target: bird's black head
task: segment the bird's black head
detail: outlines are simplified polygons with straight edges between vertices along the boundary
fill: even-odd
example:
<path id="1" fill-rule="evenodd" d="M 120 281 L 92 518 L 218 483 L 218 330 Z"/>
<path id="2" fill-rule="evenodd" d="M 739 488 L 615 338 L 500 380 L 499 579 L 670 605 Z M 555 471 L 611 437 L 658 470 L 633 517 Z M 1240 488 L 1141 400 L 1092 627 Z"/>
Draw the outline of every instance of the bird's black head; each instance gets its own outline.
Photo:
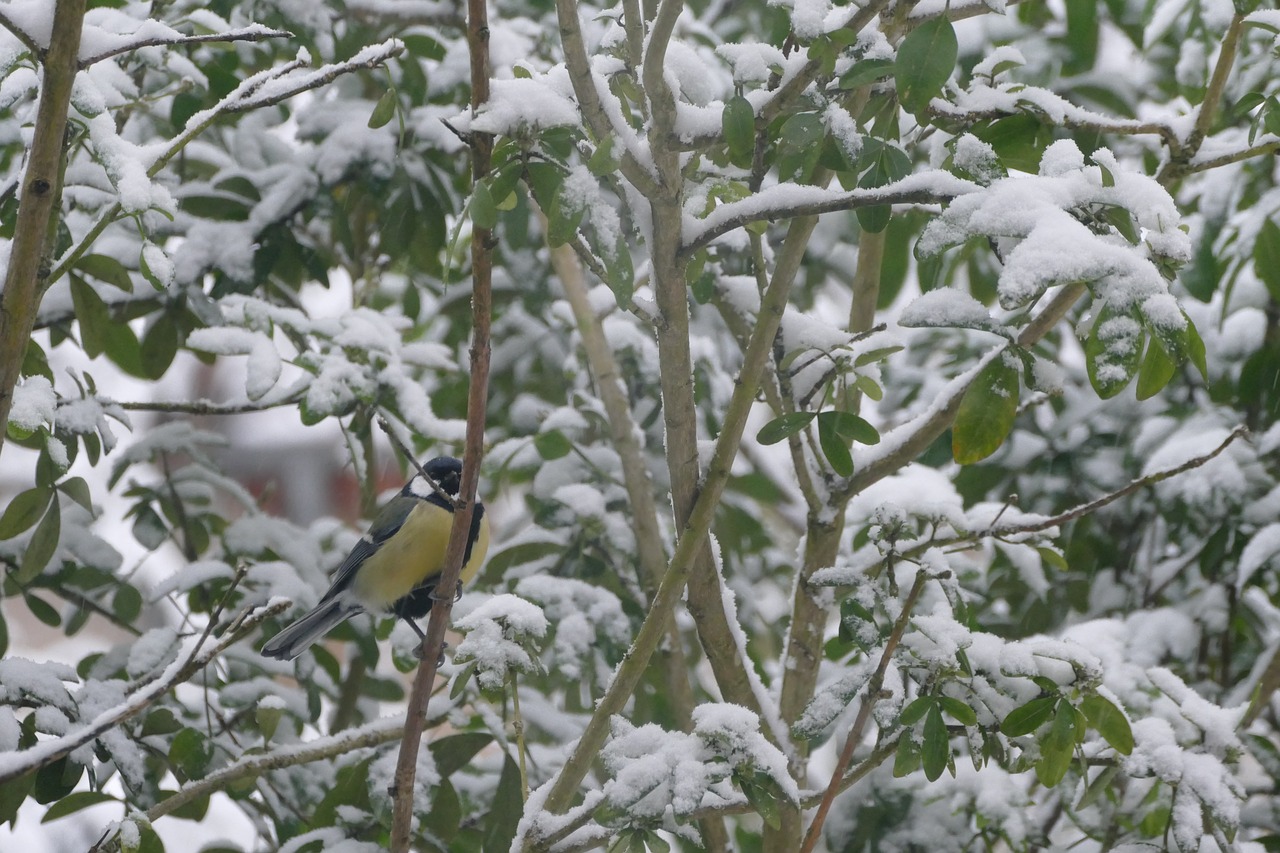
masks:
<path id="1" fill-rule="evenodd" d="M 459 493 L 462 468 L 462 462 L 458 459 L 453 457 L 441 456 L 427 462 L 422 466 L 428 476 L 437 483 L 446 494 L 456 497 Z M 422 482 L 420 475 L 415 475 L 404 488 L 404 494 L 409 495 L 416 495 L 422 497 L 432 493 L 430 486 Z"/>

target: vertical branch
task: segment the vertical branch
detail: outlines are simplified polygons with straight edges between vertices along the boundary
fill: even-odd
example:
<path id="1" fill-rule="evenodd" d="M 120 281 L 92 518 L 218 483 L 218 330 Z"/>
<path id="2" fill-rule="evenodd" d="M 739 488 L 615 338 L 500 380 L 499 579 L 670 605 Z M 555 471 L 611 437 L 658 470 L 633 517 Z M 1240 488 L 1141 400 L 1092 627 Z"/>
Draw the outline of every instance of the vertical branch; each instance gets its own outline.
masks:
<path id="1" fill-rule="evenodd" d="M 410 842 L 417 760 L 432 686 L 434 681 L 475 510 L 475 497 L 483 448 L 491 349 L 490 332 L 492 309 L 492 230 L 474 226 L 471 245 L 473 289 L 472 300 L 473 333 L 470 351 L 470 380 L 467 415 L 467 430 L 463 470 L 443 572 L 439 581 L 406 714 L 406 722 L 391 792 L 393 800 L 393 820 L 390 848 L 393 853 L 408 853 Z M 489 43 L 489 33 L 486 0 L 468 0 L 467 30 L 471 72 L 471 106 L 473 115 L 490 98 Z M 470 140 L 473 183 L 487 175 L 490 169 L 493 141 L 489 134 L 473 133 Z"/>
<path id="2" fill-rule="evenodd" d="M 67 119 L 72 87 L 75 79 L 86 0 L 57 0 L 49 48 L 43 59 L 43 77 L 33 139 L 21 187 L 21 197 L 3 290 L 0 294 L 0 447 L 2 451 L 13 394 L 46 284 L 51 261 L 61 189 Z"/>
<path id="3" fill-rule="evenodd" d="M 707 542 L 708 533 L 740 443 L 784 311 L 806 241 L 816 222 L 815 216 L 793 222 L 794 240 L 788 239 L 769 288 L 762 299 L 757 324 L 753 331 L 707 474 L 687 519 L 652 605 L 628 653 L 594 711 L 571 756 L 559 772 L 544 803 L 547 811 L 555 813 L 567 808 L 607 738 L 610 717 L 624 709 L 665 632 L 668 621 L 695 566 L 697 554 Z"/>
<path id="4" fill-rule="evenodd" d="M 622 384 L 621 371 L 590 302 L 582 269 L 575 254 L 566 244 L 549 250 L 551 261 L 575 317 L 588 363 L 605 409 L 613 445 L 620 458 L 624 486 L 627 492 L 643 587 L 651 599 L 665 571 L 667 561 L 652 482 L 639 437 L 641 433 L 632 416 L 629 400 Z M 681 726 L 687 730 L 691 727 L 693 700 L 688 667 L 678 632 L 673 623 L 670 627 L 665 663 L 672 707 Z"/>
<path id="5" fill-rule="evenodd" d="M 827 815 L 836 795 L 842 788 L 843 777 L 850 764 L 857 745 L 861 742 L 873 708 L 880 697 L 885 675 L 892 660 L 893 655 L 904 634 L 915 606 L 929 576 L 923 569 L 918 571 L 914 582 L 904 602 L 900 613 L 887 640 L 876 669 L 868 683 L 862 703 L 826 790 L 804 840 L 800 853 L 811 853 L 815 848 Z"/>

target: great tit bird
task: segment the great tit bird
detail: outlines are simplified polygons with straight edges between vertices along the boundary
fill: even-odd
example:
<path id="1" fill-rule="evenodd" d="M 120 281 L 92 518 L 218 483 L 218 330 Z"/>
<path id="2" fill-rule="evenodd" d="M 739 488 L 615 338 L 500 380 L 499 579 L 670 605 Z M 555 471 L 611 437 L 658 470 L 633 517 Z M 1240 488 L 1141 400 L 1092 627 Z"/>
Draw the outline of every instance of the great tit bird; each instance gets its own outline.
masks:
<path id="1" fill-rule="evenodd" d="M 380 512 L 369 529 L 338 568 L 331 585 L 316 607 L 273 637 L 262 649 L 262 655 L 282 660 L 294 659 L 335 626 L 361 612 L 391 612 L 404 619 L 422 636 L 415 621 L 430 611 L 438 578 L 442 572 L 453 519 L 453 505 L 418 474 Z M 476 574 L 486 554 L 489 542 L 489 524 L 482 502 L 476 501 L 460 579 L 464 584 Z M 424 465 L 425 472 L 449 497 L 456 497 L 460 488 L 462 462 L 454 457 L 437 457 Z"/>

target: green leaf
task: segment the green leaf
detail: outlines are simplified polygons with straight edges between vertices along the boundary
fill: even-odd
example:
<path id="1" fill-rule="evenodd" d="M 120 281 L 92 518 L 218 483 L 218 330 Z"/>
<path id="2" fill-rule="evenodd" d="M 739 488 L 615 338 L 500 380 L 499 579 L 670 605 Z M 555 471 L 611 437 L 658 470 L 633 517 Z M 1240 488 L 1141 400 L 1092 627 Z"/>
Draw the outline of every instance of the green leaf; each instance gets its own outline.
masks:
<path id="1" fill-rule="evenodd" d="M 862 444 L 871 445 L 879 444 L 880 435 L 874 426 L 859 416 L 851 412 L 843 411 L 823 412 L 820 418 L 829 418 L 836 433 L 842 437 Z"/>
<path id="2" fill-rule="evenodd" d="M 57 610 L 46 601 L 32 593 L 23 593 L 24 601 L 33 616 L 42 623 L 50 627 L 56 628 L 61 625 L 61 618 Z"/>
<path id="3" fill-rule="evenodd" d="M 1000 447 L 1011 430 L 1017 413 L 1020 386 L 1018 369 L 1006 360 L 1002 352 L 983 368 L 963 396 L 952 429 L 952 450 L 955 461 L 963 465 L 972 464 L 988 457 Z"/>
<path id="4" fill-rule="evenodd" d="M 112 609 L 117 618 L 127 624 L 133 623 L 140 615 L 143 603 L 142 595 L 133 585 L 123 584 L 117 589 L 112 601 Z"/>
<path id="5" fill-rule="evenodd" d="M 855 359 L 853 365 L 856 368 L 875 362 L 881 361 L 885 359 L 889 356 L 905 349 L 900 345 L 891 346 L 878 348 L 866 351 L 858 355 Z"/>
<path id="6" fill-rule="evenodd" d="M 1010 712 L 1001 724 L 1000 728 L 1001 732 L 1010 737 L 1022 736 L 1033 732 L 1049 719 L 1057 701 L 1057 697 L 1049 696 L 1034 699 Z"/>
<path id="7" fill-rule="evenodd" d="M 514 838 L 524 807 L 519 768 L 510 756 L 506 756 L 494 797 L 492 807 L 486 819 L 482 849 L 486 851 L 505 851 L 509 849 Z"/>
<path id="8" fill-rule="evenodd" d="M 162 377 L 172 363 L 178 349 L 179 339 L 177 324 L 169 313 L 162 313 L 147 331 L 139 349 L 141 365 L 147 379 L 157 380 Z"/>
<path id="9" fill-rule="evenodd" d="M 920 751 L 910 736 L 902 735 L 899 740 L 895 755 L 893 774 L 896 778 L 901 778 L 913 772 L 920 766 L 921 760 Z"/>
<path id="10" fill-rule="evenodd" d="M 620 161 L 614 154 L 615 138 L 607 135 L 596 148 L 589 159 L 587 165 L 590 172 L 598 177 L 612 173 L 616 171 Z"/>
<path id="11" fill-rule="evenodd" d="M 1208 381 L 1206 350 L 1204 342 L 1191 319 L 1187 317 L 1187 353 L 1189 358 L 1206 382 Z"/>
<path id="12" fill-rule="evenodd" d="M 763 445 L 771 445 L 779 442 L 797 433 L 809 424 L 817 414 L 810 412 L 795 412 L 783 415 L 765 424 L 758 432 L 756 438 L 757 442 Z"/>
<path id="13" fill-rule="evenodd" d="M 92 514 L 93 511 L 92 500 L 87 482 L 81 476 L 74 476 L 58 484 L 58 488 L 65 494 Z M 4 520 L 0 517 L 0 527 Z M 8 538 L 0 535 L 0 539 Z"/>
<path id="14" fill-rule="evenodd" d="M 743 95 L 737 95 L 725 103 L 722 115 L 722 129 L 731 156 L 735 163 L 744 165 L 750 162 L 753 156 L 755 144 L 755 119 L 753 107 Z"/>
<path id="15" fill-rule="evenodd" d="M 1099 41 L 1098 4 L 1095 0 L 1066 0 L 1066 16 L 1067 20 L 1066 41 L 1070 53 L 1063 65 L 1063 75 L 1073 75 L 1088 71 L 1094 67 Z"/>
<path id="16" fill-rule="evenodd" d="M 572 443 L 558 428 L 536 435 L 533 440 L 534 446 L 542 459 L 547 461 L 562 458 L 572 451 Z"/>
<path id="17" fill-rule="evenodd" d="M 909 157 L 898 147 L 890 144 L 878 143 L 865 145 L 860 163 L 870 166 L 859 180 L 857 186 L 862 189 L 872 189 L 887 185 L 904 177 L 910 173 L 911 165 Z M 890 205 L 875 205 L 867 207 L 860 207 L 855 210 L 861 228 L 868 233 L 877 233 L 886 229 L 891 221 L 892 209 Z"/>
<path id="18" fill-rule="evenodd" d="M 1054 787 L 1061 782 L 1070 766 L 1076 740 L 1076 711 L 1066 699 L 1060 699 L 1057 704 L 1054 720 L 1050 730 L 1039 740 L 1040 758 L 1035 767 L 1037 779 L 1046 787 Z"/>
<path id="19" fill-rule="evenodd" d="M 558 192 L 546 213 L 548 222 L 547 240 L 550 246 L 556 248 L 569 242 L 577 233 L 585 214 L 585 207 L 572 199 L 566 199 L 564 193 Z"/>
<path id="20" fill-rule="evenodd" d="M 441 777 L 447 777 L 459 769 L 467 765 L 476 754 L 493 741 L 493 737 L 487 733 L 469 732 L 444 737 L 430 743 L 429 747 L 437 769 Z"/>
<path id="21" fill-rule="evenodd" d="M 35 524 L 47 507 L 54 493 L 53 489 L 46 487 L 34 487 L 18 494 L 0 516 L 0 540 L 9 539 L 25 531 Z"/>
<path id="22" fill-rule="evenodd" d="M 901 713 L 899 720 L 902 726 L 912 726 L 922 718 L 936 703 L 936 698 L 930 694 L 919 697 L 906 706 Z"/>
<path id="23" fill-rule="evenodd" d="M 831 412 L 822 412 L 818 417 L 819 444 L 828 462 L 837 474 L 844 477 L 851 476 L 854 469 L 848 441 L 838 433 L 835 427 L 835 421 L 833 416 L 845 413 Z"/>
<path id="24" fill-rule="evenodd" d="M 1086 788 L 1075 807 L 1077 811 L 1082 810 L 1099 801 L 1103 795 L 1113 790 L 1112 783 L 1115 776 L 1119 771 L 1118 767 L 1113 765 L 1104 768 Z"/>
<path id="25" fill-rule="evenodd" d="M 106 346 L 107 334 L 112 323 L 106 304 L 93 288 L 80 277 L 72 274 L 70 287 L 75 315 L 79 324 L 81 345 L 87 355 L 92 358 L 101 354 Z"/>
<path id="26" fill-rule="evenodd" d="M 1177 365 L 1169 356 L 1158 338 L 1152 336 L 1149 341 L 1146 352 L 1139 371 L 1136 388 L 1136 396 L 1138 400 L 1147 400 L 1163 389 L 1176 374 Z"/>
<path id="27" fill-rule="evenodd" d="M 168 529 L 161 518 L 150 505 L 141 505 L 138 509 L 132 529 L 132 533 L 137 541 L 149 550 L 154 550 L 160 547 L 168 537 Z"/>
<path id="28" fill-rule="evenodd" d="M 872 58 L 857 61 L 839 78 L 839 87 L 846 90 L 858 88 L 880 80 L 892 74 L 894 65 L 893 61 L 885 58 Z"/>
<path id="29" fill-rule="evenodd" d="M 374 108 L 368 121 L 368 127 L 372 129 L 383 127 L 394 117 L 398 103 L 397 92 L 394 86 L 388 89 L 379 99 Z"/>
<path id="30" fill-rule="evenodd" d="M 623 235 L 619 234 L 613 246 L 603 251 L 606 267 L 606 282 L 614 294 L 619 306 L 625 310 L 629 310 L 634 291 L 634 267 L 629 248 Z"/>
<path id="31" fill-rule="evenodd" d="M 87 254 L 77 261 L 74 268 L 88 275 L 110 284 L 125 292 L 132 292 L 133 284 L 130 276 L 124 265 L 114 258 L 98 254 Z"/>
<path id="32" fill-rule="evenodd" d="M 1280 302 L 1280 227 L 1272 219 L 1265 219 L 1253 249 L 1254 270 L 1259 279 L 1263 281 L 1272 299 Z"/>
<path id="33" fill-rule="evenodd" d="M 498 223 L 498 210 L 487 179 L 475 182 L 470 208 L 473 223 L 478 227 L 484 229 L 493 229 Z"/>
<path id="34" fill-rule="evenodd" d="M 958 54 L 958 43 L 951 21 L 941 15 L 925 22 L 907 34 L 900 44 L 894 64 L 894 75 L 900 104 L 910 112 L 918 115 L 924 112 L 932 98 L 940 93 L 955 67 Z"/>
<path id="35" fill-rule="evenodd" d="M 1115 312 L 1108 304 L 1101 308 L 1088 337 L 1084 343 L 1087 373 L 1096 392 L 1103 399 L 1110 399 L 1126 387 L 1138 370 L 1142 356 L 1145 336 L 1137 322 L 1126 313 Z"/>
<path id="36" fill-rule="evenodd" d="M 423 821 L 423 826 L 445 843 L 452 841 L 457 834 L 462 818 L 461 804 L 455 787 L 446 779 L 442 779 L 434 791 L 431 800 L 431 809 Z"/>
<path id="37" fill-rule="evenodd" d="M 47 823 L 77 812 L 85 808 L 107 802 L 116 803 L 121 802 L 110 795 L 97 791 L 77 791 L 64 796 L 52 804 L 45 812 L 41 819 L 41 823 Z"/>
<path id="38" fill-rule="evenodd" d="M 59 501 L 53 499 L 28 544 L 15 579 L 21 585 L 26 585 L 40 575 L 56 552 L 60 536 L 61 515 Z"/>
<path id="39" fill-rule="evenodd" d="M 976 713 L 968 704 L 949 696 L 939 695 L 938 702 L 942 709 L 962 724 L 968 726 L 974 726 L 978 724 Z"/>
<path id="40" fill-rule="evenodd" d="M 882 387 L 874 380 L 868 376 L 859 374 L 855 376 L 854 381 L 855 387 L 871 400 L 878 402 L 882 400 L 884 395 Z"/>
<path id="41" fill-rule="evenodd" d="M 185 728 L 175 736 L 170 746 L 168 756 L 172 765 L 188 779 L 198 779 L 205 775 L 213 756 L 213 745 L 202 732 L 194 728 Z"/>
<path id="42" fill-rule="evenodd" d="M 1062 571 L 1068 571 L 1069 565 L 1065 557 L 1057 551 L 1051 548 L 1041 546 L 1036 548 L 1044 563 L 1053 568 Z"/>
<path id="43" fill-rule="evenodd" d="M 947 728 L 938 705 L 934 704 L 930 708 L 925 719 L 921 752 L 922 764 L 926 778 L 931 782 L 939 778 L 945 768 L 950 757 L 950 742 Z"/>
<path id="44" fill-rule="evenodd" d="M 822 150 L 825 128 L 820 117 L 816 113 L 807 112 L 796 114 L 787 119 L 780 129 L 777 150 L 777 167 L 780 180 L 794 180 L 802 182 L 808 179 L 816 166 Z"/>
<path id="45" fill-rule="evenodd" d="M 368 787 L 368 768 L 371 758 L 365 758 L 339 769 L 334 782 L 314 811 L 311 822 L 313 826 L 331 826 L 335 824 L 338 809 L 344 806 L 368 811 L 370 805 Z"/>
<path id="46" fill-rule="evenodd" d="M 1081 709 L 1089 723 L 1110 745 L 1123 755 L 1131 754 L 1135 744 L 1130 724 L 1122 711 L 1113 703 L 1104 697 L 1095 693 L 1085 697 L 1081 703 Z"/>

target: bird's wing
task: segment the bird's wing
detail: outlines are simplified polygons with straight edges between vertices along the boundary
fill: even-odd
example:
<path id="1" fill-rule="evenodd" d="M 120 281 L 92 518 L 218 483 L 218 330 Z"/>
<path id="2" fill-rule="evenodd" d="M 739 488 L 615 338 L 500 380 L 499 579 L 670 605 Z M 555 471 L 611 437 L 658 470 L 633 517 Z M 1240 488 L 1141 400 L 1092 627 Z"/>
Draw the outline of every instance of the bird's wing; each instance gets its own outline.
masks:
<path id="1" fill-rule="evenodd" d="M 418 501 L 414 498 L 401 495 L 389 502 L 378 514 L 367 533 L 361 538 L 334 573 L 331 586 L 321 599 L 321 603 L 330 600 L 347 589 L 350 585 L 361 565 L 378 550 L 380 546 L 398 532 Z"/>

